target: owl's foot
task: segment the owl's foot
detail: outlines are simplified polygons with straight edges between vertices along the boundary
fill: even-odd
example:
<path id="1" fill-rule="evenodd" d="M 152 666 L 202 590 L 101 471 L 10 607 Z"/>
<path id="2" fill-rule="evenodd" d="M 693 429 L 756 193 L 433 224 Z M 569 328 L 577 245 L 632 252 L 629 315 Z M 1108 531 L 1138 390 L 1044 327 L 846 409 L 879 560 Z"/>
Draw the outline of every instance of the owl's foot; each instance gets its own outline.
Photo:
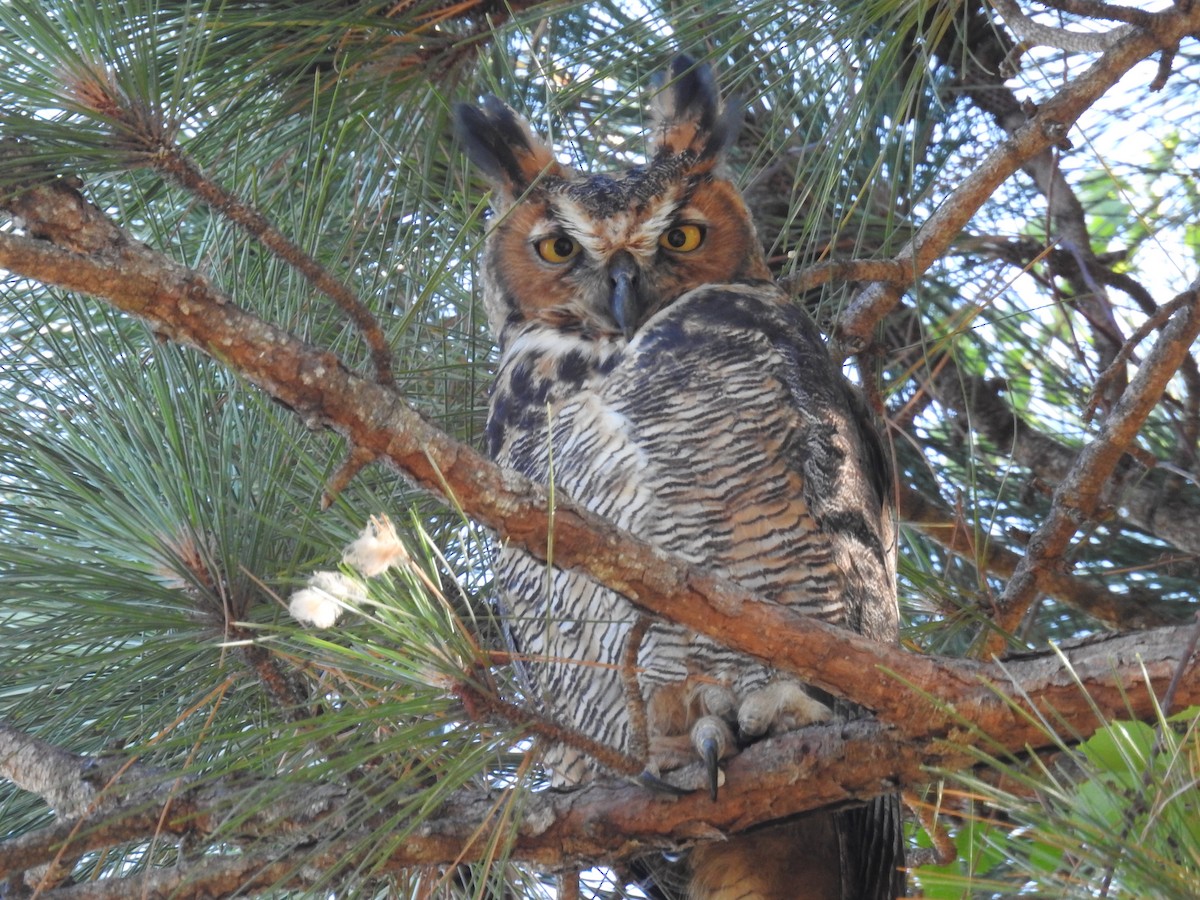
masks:
<path id="1" fill-rule="evenodd" d="M 646 708 L 650 735 L 647 771 L 656 780 L 662 772 L 685 769 L 699 758 L 705 763 L 706 785 L 714 799 L 721 777 L 717 763 L 737 752 L 737 743 L 734 728 L 737 716 L 737 699 L 728 686 L 697 676 L 690 676 L 684 680 L 659 687 L 650 698 Z M 692 789 L 698 789 L 701 785 L 692 781 Z"/>
<path id="2" fill-rule="evenodd" d="M 733 728 L 724 718 L 706 714 L 693 724 L 688 734 L 660 735 L 650 739 L 650 761 L 639 779 L 649 787 L 674 793 L 686 793 L 706 787 L 714 802 L 723 779 L 718 763 L 737 753 L 737 742 Z M 704 764 L 703 775 L 692 766 L 698 756 Z M 664 772 L 672 772 L 670 782 L 660 775 Z"/>
<path id="3" fill-rule="evenodd" d="M 706 786 L 715 801 L 722 778 L 718 763 L 738 753 L 740 747 L 767 735 L 778 735 L 815 723 L 830 721 L 834 715 L 827 706 L 810 696 L 798 682 L 784 680 L 776 681 L 749 692 L 739 700 L 728 686 L 690 675 L 686 680 L 659 687 L 651 697 L 647 707 L 650 732 L 648 762 L 642 781 L 652 787 L 657 783 L 686 791 Z M 704 773 L 686 769 L 698 758 L 704 763 Z M 667 783 L 660 773 L 677 771 Z"/>
<path id="4" fill-rule="evenodd" d="M 738 707 L 737 718 L 739 735 L 746 743 L 764 735 L 775 735 L 785 733 L 814 723 L 831 721 L 833 713 L 827 706 L 811 697 L 796 681 L 776 681 L 747 694 Z"/>
<path id="5" fill-rule="evenodd" d="M 698 720 L 691 729 L 691 742 L 695 750 L 705 763 L 711 800 L 715 802 L 717 798 L 720 775 L 718 767 L 719 761 L 736 752 L 737 744 L 735 736 L 731 728 L 724 719 L 711 715 L 707 715 Z"/>

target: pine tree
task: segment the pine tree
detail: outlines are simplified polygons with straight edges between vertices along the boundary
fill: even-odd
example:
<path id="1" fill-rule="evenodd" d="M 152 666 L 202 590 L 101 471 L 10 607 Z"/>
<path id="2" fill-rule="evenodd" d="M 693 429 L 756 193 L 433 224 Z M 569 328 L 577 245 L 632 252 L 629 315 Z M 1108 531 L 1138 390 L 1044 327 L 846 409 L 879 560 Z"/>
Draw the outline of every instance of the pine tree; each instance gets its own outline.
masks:
<path id="1" fill-rule="evenodd" d="M 1200 7 L 1181 1 L 1156 13 L 1083 0 L 901 4 L 425 2 L 0 2 L 0 872 L 12 896 L 638 896 L 639 856 L 695 839 L 695 820 L 726 830 L 902 787 L 912 810 L 913 884 L 928 897 L 1184 897 L 1200 893 L 1200 677 L 1193 659 L 1200 531 L 1200 368 L 1192 346 L 1200 329 L 1200 146 L 1193 123 Z M 637 96 L 678 51 L 707 60 L 747 107 L 747 124 L 731 154 L 777 275 L 817 320 L 885 423 L 901 509 L 903 649 L 880 648 L 815 623 L 787 620 L 701 572 L 659 562 L 639 543 L 477 456 L 492 350 L 473 283 L 488 201 L 450 134 L 451 103 L 493 92 L 520 109 L 572 160 L 638 160 L 645 146 Z M 667 801 L 619 777 L 567 795 L 544 792 L 537 748 L 575 737 L 529 708 L 492 602 L 488 548 L 500 539 L 588 571 L 653 613 L 706 629 L 734 602 L 743 613 L 717 637 L 876 712 L 873 719 L 781 737 L 732 760 L 723 797 Z"/>

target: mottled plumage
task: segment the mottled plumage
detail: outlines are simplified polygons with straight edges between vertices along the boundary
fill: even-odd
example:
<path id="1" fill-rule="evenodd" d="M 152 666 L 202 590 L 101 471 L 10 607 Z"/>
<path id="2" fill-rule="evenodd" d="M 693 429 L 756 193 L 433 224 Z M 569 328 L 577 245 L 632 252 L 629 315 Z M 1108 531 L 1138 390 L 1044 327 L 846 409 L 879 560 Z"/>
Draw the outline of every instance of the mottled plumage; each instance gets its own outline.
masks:
<path id="1" fill-rule="evenodd" d="M 473 161 L 498 189 L 483 271 L 488 316 L 501 349 L 486 438 L 494 459 L 545 483 L 644 539 L 723 574 L 765 599 L 888 642 L 897 639 L 893 526 L 886 501 L 886 465 L 855 396 L 836 372 L 812 322 L 773 283 L 741 196 L 721 172 L 722 155 L 736 136 L 741 113 L 721 104 L 708 70 L 680 56 L 654 102 L 650 157 L 645 165 L 610 175 L 586 175 L 562 165 L 511 110 L 496 100 L 458 110 L 458 132 Z M 624 598 L 577 573 L 550 569 L 521 550 L 504 548 L 495 565 L 507 620 L 546 713 L 570 727 L 618 748 L 631 748 L 630 704 L 622 683 L 622 656 L 638 614 Z M 650 769 L 664 772 L 707 753 L 714 763 L 746 741 L 830 717 L 829 709 L 770 667 L 678 626 L 656 621 L 646 633 L 637 655 L 638 681 L 649 721 Z M 896 798 L 883 798 L 859 810 L 810 816 L 693 851 L 689 895 L 695 898 L 885 898 L 903 890 Z M 597 774 L 597 763 L 568 746 L 549 747 L 544 760 L 558 785 L 577 783 Z"/>

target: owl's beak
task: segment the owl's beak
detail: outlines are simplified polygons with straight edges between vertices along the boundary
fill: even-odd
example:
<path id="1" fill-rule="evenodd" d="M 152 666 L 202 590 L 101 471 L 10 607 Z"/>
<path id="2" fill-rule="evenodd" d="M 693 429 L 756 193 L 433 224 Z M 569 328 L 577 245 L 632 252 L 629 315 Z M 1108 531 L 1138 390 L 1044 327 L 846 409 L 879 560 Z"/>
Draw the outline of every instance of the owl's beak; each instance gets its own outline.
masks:
<path id="1" fill-rule="evenodd" d="M 621 251 L 613 259 L 609 267 L 609 274 L 612 284 L 610 307 L 615 320 L 627 339 L 631 339 L 640 322 L 645 310 L 645 299 L 636 261 L 628 252 Z"/>

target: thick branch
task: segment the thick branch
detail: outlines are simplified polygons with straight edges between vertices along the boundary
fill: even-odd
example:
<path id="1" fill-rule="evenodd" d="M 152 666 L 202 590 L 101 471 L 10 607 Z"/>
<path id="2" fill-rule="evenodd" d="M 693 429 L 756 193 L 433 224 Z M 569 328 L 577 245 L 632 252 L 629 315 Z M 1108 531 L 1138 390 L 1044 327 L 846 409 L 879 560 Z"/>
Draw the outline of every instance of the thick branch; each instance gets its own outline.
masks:
<path id="1" fill-rule="evenodd" d="M 728 763 L 720 800 L 714 804 L 703 791 L 674 799 L 625 781 L 600 781 L 569 793 L 547 792 L 525 800 L 525 816 L 514 837 L 513 856 L 551 868 L 610 861 L 750 826 L 807 810 L 849 803 L 927 780 L 929 767 L 954 770 L 974 764 L 969 747 L 1018 754 L 1055 743 L 1036 722 L 1041 714 L 1064 736 L 1087 736 L 1111 718 L 1153 716 L 1155 695 L 1161 696 L 1174 673 L 1184 672 L 1175 696 L 1176 707 L 1200 702 L 1200 666 L 1182 663 L 1193 625 L 1093 641 L 1064 652 L 1064 660 L 1051 653 L 1008 662 L 1004 667 L 958 660 L 931 660 L 930 680 L 915 685 L 932 693 L 938 680 L 951 671 L 963 686 L 952 707 L 913 716 L 903 735 L 871 719 L 811 728 L 754 745 Z M 104 823 L 81 828 L 73 820 L 0 844 L 0 877 L 49 861 L 68 837 L 74 854 L 160 833 L 218 836 L 224 808 L 254 786 L 213 783 L 176 795 L 164 784 L 160 800 L 116 809 Z M 487 823 L 497 801 L 493 794 L 463 793 L 429 817 L 388 859 L 389 868 L 481 858 L 487 851 Z M 284 840 L 296 847 L 297 860 L 307 851 L 300 848 L 330 829 L 329 818 L 347 807 L 343 789 L 329 786 L 273 804 L 240 829 L 242 843 L 253 853 L 258 842 Z M 1017 715 L 1007 700 L 1022 695 L 1038 697 L 1036 715 Z M 363 834 L 341 832 L 338 852 L 351 853 Z M 395 809 L 383 808 L 366 828 L 394 822 Z M 162 820 L 156 810 L 170 798 L 170 815 Z M 912 696 L 884 678 L 891 691 Z"/>
<path id="2" fill-rule="evenodd" d="M 98 792 L 94 784 L 82 776 L 83 758 L 0 723 L 0 775 L 22 789 L 39 795 L 61 817 L 77 817 L 87 812 L 96 801 Z"/>
<path id="3" fill-rule="evenodd" d="M 327 851 L 306 857 L 303 867 L 287 856 L 281 857 L 273 851 L 263 853 L 223 857 L 208 857 L 191 866 L 158 867 L 131 877 L 112 877 L 82 882 L 53 890 L 39 892 L 39 896 L 56 900 L 127 900 L 132 897 L 142 900 L 177 900 L 181 897 L 251 896 L 257 890 L 306 887 L 321 881 L 329 868 L 339 862 L 339 855 Z"/>
<path id="4" fill-rule="evenodd" d="M 317 349 L 241 309 L 195 273 L 130 240 L 98 212 L 60 187 L 29 192 L 49 195 L 41 205 L 24 196 L 26 221 L 40 211 L 66 205 L 85 236 L 76 239 L 92 251 L 87 255 L 71 252 L 44 241 L 0 233 L 0 265 L 25 277 L 104 298 L 120 309 L 145 319 L 159 334 L 210 353 L 298 413 L 310 425 L 322 425 L 345 435 L 353 445 L 387 460 L 424 488 L 443 497 L 452 489 L 453 499 L 468 515 L 544 560 L 548 539 L 547 493 L 539 484 L 499 467 L 429 424 L 406 404 L 394 388 L 369 381 L 347 370 L 333 354 Z M 555 507 L 555 564 L 584 571 L 646 609 L 785 668 L 830 649 L 829 638 L 844 638 L 843 631 L 761 603 L 744 591 L 628 535 L 572 503 Z M 856 696 L 826 679 L 808 678 L 883 714 L 891 703 L 890 693 L 874 689 Z M 852 682 L 868 682 L 863 676 L 879 661 L 869 640 L 858 638 L 864 652 Z M 794 624 L 813 631 L 800 644 L 779 639 Z M 887 665 L 904 670 L 907 656 L 891 649 Z M 819 675 L 815 666 L 803 664 L 800 676 Z M 925 680 L 914 670 L 905 676 L 916 682 Z"/>
<path id="5" fill-rule="evenodd" d="M 504 471 L 424 421 L 391 387 L 373 383 L 346 370 L 334 355 L 312 347 L 235 306 L 197 274 L 132 241 L 66 187 L 32 189 L 23 199 L 27 221 L 42 211 L 67 206 L 90 254 L 83 255 L 34 239 L 0 233 L 0 265 L 24 276 L 97 296 L 148 321 L 158 332 L 178 342 L 201 348 L 242 374 L 309 421 L 343 433 L 353 445 L 379 455 L 429 490 L 444 496 L 448 485 L 465 513 L 544 559 L 549 532 L 545 489 L 510 471 Z M 857 702 L 905 731 L 929 706 L 877 678 L 880 667 L 891 670 L 906 682 L 927 686 L 932 699 L 954 704 L 970 689 L 974 677 L 961 668 L 904 653 L 758 600 L 741 589 L 635 539 L 571 503 L 556 507 L 554 519 L 556 564 L 584 571 L 648 611 L 713 637 L 732 648 L 765 659 L 834 694 Z M 38 233 L 53 230 L 33 221 Z"/>

